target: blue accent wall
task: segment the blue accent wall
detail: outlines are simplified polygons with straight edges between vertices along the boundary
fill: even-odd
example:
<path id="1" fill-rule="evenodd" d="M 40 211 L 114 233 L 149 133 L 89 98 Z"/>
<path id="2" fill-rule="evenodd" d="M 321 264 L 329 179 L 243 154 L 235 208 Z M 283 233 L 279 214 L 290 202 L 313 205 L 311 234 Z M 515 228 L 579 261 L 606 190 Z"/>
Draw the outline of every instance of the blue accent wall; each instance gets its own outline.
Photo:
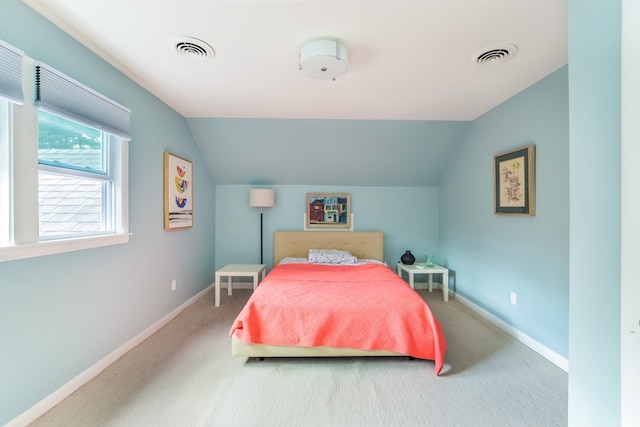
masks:
<path id="1" fill-rule="evenodd" d="M 9 262 L 0 263 L 0 425 L 10 421 L 126 343 L 213 282 L 214 269 L 231 262 L 257 262 L 259 258 L 259 210 L 248 206 L 248 189 L 262 185 L 276 190 L 276 207 L 265 209 L 265 259 L 271 268 L 273 231 L 282 229 L 301 230 L 306 192 L 351 192 L 356 229 L 385 231 L 385 259 L 392 265 L 407 248 L 420 259 L 429 251 L 453 270 L 451 285 L 456 292 L 561 355 L 570 358 L 569 407 L 571 425 L 619 425 L 620 397 L 620 206 L 619 165 L 620 147 L 619 0 L 595 1 L 569 0 L 569 40 L 570 66 L 562 68 L 471 123 L 411 124 L 401 149 L 385 149 L 385 157 L 408 156 L 412 162 L 381 162 L 375 183 L 343 185 L 275 181 L 260 170 L 266 160 L 286 171 L 288 159 L 281 151 L 277 156 L 261 145 L 261 138 L 300 134 L 299 122 L 281 121 L 186 120 L 18 0 L 0 0 L 0 37 L 30 55 L 55 67 L 133 110 L 130 158 L 130 227 L 133 234 L 128 244 Z M 493 155 L 528 143 L 537 145 L 537 215 L 531 218 L 493 215 Z M 185 230 L 163 231 L 163 151 L 168 151 L 194 161 L 195 227 Z M 398 136 L 398 123 L 377 123 L 367 132 L 367 123 L 339 123 L 355 140 L 383 129 L 386 136 L 370 145 L 358 143 L 356 152 L 367 157 Z M 418 168 L 430 165 L 444 174 L 425 173 L 425 183 L 378 181 L 398 168 Z M 441 137 L 426 144 L 442 156 L 438 163 L 421 162 L 422 151 L 414 152 L 421 134 L 435 132 Z M 257 168 L 253 181 L 239 183 L 217 174 L 243 167 Z M 315 123 L 318 141 L 331 140 L 334 121 Z M 355 160 L 346 169 L 351 174 L 363 174 Z M 295 137 L 277 147 L 297 149 Z M 511 291 L 519 295 L 516 307 L 508 303 Z M 178 279 L 178 291 L 170 292 L 171 279 Z M 613 268 L 593 269 L 594 262 Z M 297 154 L 296 159 L 307 159 L 307 151 Z"/>
<path id="2" fill-rule="evenodd" d="M 395 265 L 405 250 L 411 250 L 418 261 L 424 261 L 426 253 L 439 253 L 439 214 L 438 209 L 439 191 L 437 187 L 385 187 L 307 186 L 284 185 L 267 187 L 275 189 L 275 207 L 263 209 L 264 244 L 264 260 L 269 270 L 273 263 L 273 232 L 280 230 L 303 230 L 306 192 L 338 192 L 351 194 L 351 205 L 354 216 L 355 231 L 385 231 L 385 261 L 395 269 Z M 215 267 L 219 268 L 229 263 L 260 263 L 260 227 L 259 208 L 249 207 L 249 190 L 256 186 L 234 185 L 218 185 L 216 189 L 216 254 Z"/>
<path id="3" fill-rule="evenodd" d="M 188 122 L 204 157 L 217 184 L 260 184 L 350 186 L 437 186 L 450 157 L 469 126 L 467 121 L 329 120 L 190 118 Z"/>
<path id="4" fill-rule="evenodd" d="M 467 135 L 459 145 L 443 177 L 440 188 L 440 243 L 446 263 L 454 272 L 456 292 L 564 357 L 568 359 L 569 305 L 569 177 L 568 80 L 567 67 L 563 67 L 474 121 Z M 536 148 L 536 216 L 494 215 L 493 155 L 533 143 Z M 517 306 L 510 303 L 510 292 L 517 293 Z"/>
<path id="5" fill-rule="evenodd" d="M 47 63 L 131 109 L 132 113 L 132 138 L 129 155 L 130 195 L 130 230 L 133 234 L 128 244 L 0 263 L 0 425 L 7 423 L 145 330 L 213 282 L 215 199 L 215 186 L 184 118 L 154 97 L 19 1 L 1 0 L 0 5 L 0 37 L 24 51 L 28 56 Z M 195 207 L 194 228 L 165 232 L 163 225 L 163 151 L 169 151 L 193 161 Z M 177 279 L 178 290 L 171 292 L 171 279 Z"/>

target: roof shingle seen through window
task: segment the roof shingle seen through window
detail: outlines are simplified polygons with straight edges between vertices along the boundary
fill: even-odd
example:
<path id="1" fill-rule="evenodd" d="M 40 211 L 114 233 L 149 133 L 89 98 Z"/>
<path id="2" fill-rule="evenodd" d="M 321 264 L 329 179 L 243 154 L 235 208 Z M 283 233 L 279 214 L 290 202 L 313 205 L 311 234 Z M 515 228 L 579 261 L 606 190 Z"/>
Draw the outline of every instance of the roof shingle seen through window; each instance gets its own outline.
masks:
<path id="1" fill-rule="evenodd" d="M 98 231 L 102 231 L 102 182 L 88 179 L 61 175 L 40 171 L 39 176 L 39 232 L 41 237 Z M 62 151 L 76 151 L 83 152 L 100 150 L 40 150 L 54 153 L 45 157 L 49 160 L 58 159 L 68 161 L 68 155 Z M 96 157 L 94 153 L 85 153 L 89 159 Z M 84 162 L 85 166 L 96 163 Z M 99 164 L 91 167 L 100 168 Z"/>
<path id="2" fill-rule="evenodd" d="M 86 167 L 95 170 L 102 170 L 102 149 L 39 149 L 39 159 L 48 161 L 49 162 L 58 162 L 80 167 Z"/>

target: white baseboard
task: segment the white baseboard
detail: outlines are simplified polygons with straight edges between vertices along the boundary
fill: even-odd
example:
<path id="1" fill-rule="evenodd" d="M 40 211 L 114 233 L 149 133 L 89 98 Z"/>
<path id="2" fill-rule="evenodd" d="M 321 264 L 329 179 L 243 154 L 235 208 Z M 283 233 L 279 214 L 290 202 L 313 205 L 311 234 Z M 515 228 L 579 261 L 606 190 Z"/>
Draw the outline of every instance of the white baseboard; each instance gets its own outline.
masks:
<path id="1" fill-rule="evenodd" d="M 455 294 L 455 299 L 485 319 L 517 340 L 538 353 L 566 372 L 569 372 L 569 361 L 565 358 L 555 352 L 502 320 L 458 294 Z"/>
<path id="2" fill-rule="evenodd" d="M 129 351 L 141 343 L 168 323 L 186 308 L 204 295 L 213 285 L 206 288 L 165 316 L 159 320 L 135 337 L 74 378 L 70 381 L 17 417 L 7 423 L 4 427 L 24 427 L 31 423 L 61 402 L 86 383 L 95 377 Z"/>
<path id="3" fill-rule="evenodd" d="M 212 284 L 184 303 L 116 350 L 74 378 L 47 397 L 36 404 L 23 413 L 7 423 L 4 427 L 24 427 L 31 423 L 61 402 L 86 383 L 95 377 L 129 351 L 141 343 L 168 323 L 186 308 L 204 295 L 213 285 Z M 460 295 L 451 293 L 455 299 L 479 315 L 505 332 L 541 355 L 568 373 L 568 360 L 480 307 Z"/>

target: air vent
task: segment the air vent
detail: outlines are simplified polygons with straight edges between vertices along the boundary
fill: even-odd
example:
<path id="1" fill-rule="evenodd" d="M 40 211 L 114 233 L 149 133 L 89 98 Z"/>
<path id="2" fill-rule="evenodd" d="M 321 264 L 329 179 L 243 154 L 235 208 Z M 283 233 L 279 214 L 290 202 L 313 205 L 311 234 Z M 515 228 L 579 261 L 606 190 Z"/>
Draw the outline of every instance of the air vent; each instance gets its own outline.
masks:
<path id="1" fill-rule="evenodd" d="M 504 44 L 502 45 L 496 45 L 487 47 L 475 53 L 472 57 L 472 61 L 479 65 L 495 65 L 503 63 L 512 58 L 517 52 L 517 47 L 512 44 Z"/>
<path id="2" fill-rule="evenodd" d="M 183 56 L 201 60 L 205 60 L 215 56 L 215 51 L 209 44 L 199 39 L 191 37 L 181 37 L 172 41 L 171 46 L 174 49 Z"/>

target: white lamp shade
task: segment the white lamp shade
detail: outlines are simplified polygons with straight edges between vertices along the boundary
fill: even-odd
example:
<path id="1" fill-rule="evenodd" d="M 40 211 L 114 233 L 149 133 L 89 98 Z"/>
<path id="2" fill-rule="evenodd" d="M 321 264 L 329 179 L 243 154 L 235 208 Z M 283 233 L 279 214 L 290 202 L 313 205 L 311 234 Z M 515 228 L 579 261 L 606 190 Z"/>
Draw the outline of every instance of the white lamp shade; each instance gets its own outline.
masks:
<path id="1" fill-rule="evenodd" d="M 252 207 L 273 207 L 275 203 L 275 194 L 274 190 L 270 189 L 251 189 L 249 196 L 249 205 Z"/>

